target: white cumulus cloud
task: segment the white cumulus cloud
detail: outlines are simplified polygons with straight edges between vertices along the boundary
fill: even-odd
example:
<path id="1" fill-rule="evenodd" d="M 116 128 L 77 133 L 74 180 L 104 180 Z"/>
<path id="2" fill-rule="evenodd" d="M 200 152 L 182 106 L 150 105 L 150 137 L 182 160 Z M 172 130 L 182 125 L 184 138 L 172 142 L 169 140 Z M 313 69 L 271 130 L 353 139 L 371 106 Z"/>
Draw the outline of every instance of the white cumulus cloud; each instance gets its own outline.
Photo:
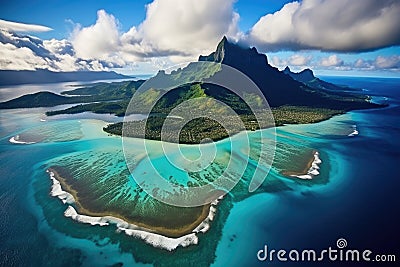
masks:
<path id="1" fill-rule="evenodd" d="M 367 71 L 382 70 L 399 72 L 400 70 L 400 55 L 393 55 L 389 56 L 377 56 L 375 59 L 371 60 L 358 59 L 353 63 L 349 65 L 354 69 Z"/>
<path id="2" fill-rule="evenodd" d="M 155 57 L 167 57 L 171 61 L 178 61 L 193 60 L 203 53 L 210 53 L 223 36 L 227 35 L 237 40 L 241 35 L 237 25 L 240 16 L 233 9 L 234 0 L 155 0 L 147 6 L 146 17 L 140 25 L 134 26 L 128 31 L 124 33 L 119 31 L 118 22 L 113 15 L 108 14 L 103 10 L 98 11 L 96 23 L 87 27 L 77 26 L 71 36 L 71 41 L 78 57 L 86 59 L 97 59 L 121 66 L 138 61 L 149 60 Z"/>
<path id="3" fill-rule="evenodd" d="M 374 63 L 375 67 L 382 69 L 399 69 L 400 67 L 400 56 L 398 55 L 395 55 L 387 57 L 383 56 L 378 56 L 375 61 Z"/>
<path id="4" fill-rule="evenodd" d="M 306 49 L 316 49 L 328 51 L 335 51 L 354 52 L 372 50 L 400 44 L 400 0 L 365 0 L 361 1 L 347 0 L 304 0 L 299 2 L 288 3 L 280 10 L 273 14 L 269 14 L 261 18 L 252 28 L 247 37 L 247 41 L 257 45 L 265 50 Z"/>
<path id="5" fill-rule="evenodd" d="M 310 63 L 311 59 L 312 61 L 312 56 L 308 56 L 297 54 L 290 56 L 289 59 L 289 65 L 300 66 L 305 66 Z"/>
<path id="6" fill-rule="evenodd" d="M 58 40 L 54 39 L 48 40 L 42 40 L 38 38 L 27 35 L 21 35 L 3 30 L 0 30 L 0 69 L 5 70 L 24 70 L 47 69 L 53 71 L 66 71 L 89 70 L 106 70 L 107 68 L 98 60 L 86 60 L 76 57 L 72 44 L 67 40 Z"/>
<path id="7" fill-rule="evenodd" d="M 17 47 L 9 43 L 3 44 L 5 43 L 0 43 L 0 69 L 5 70 L 34 70 L 37 68 L 45 68 L 47 65 L 47 61 L 43 58 L 39 56 L 35 55 L 33 51 L 26 47 Z"/>
<path id="8" fill-rule="evenodd" d="M 0 20 L 0 69 L 38 69 L 42 68 L 58 71 L 93 70 L 105 70 L 112 68 L 137 69 L 153 72 L 170 67 L 178 63 L 196 60 L 200 54 L 204 55 L 214 51 L 217 44 L 224 35 L 236 41 L 256 46 L 259 51 L 293 50 L 292 53 L 272 53 L 270 60 L 271 64 L 278 67 L 311 68 L 342 70 L 352 69 L 373 70 L 400 70 L 400 56 L 396 55 L 378 57 L 366 60 L 361 58 L 353 62 L 343 61 L 340 57 L 349 59 L 340 52 L 356 52 L 374 50 L 384 47 L 400 45 L 400 0 L 305 0 L 288 3 L 275 13 L 265 15 L 246 33 L 241 32 L 238 27 L 240 16 L 234 9 L 235 0 L 155 0 L 146 6 L 146 15 L 144 21 L 124 32 L 117 18 L 103 10 L 97 11 L 97 18 L 92 25 L 83 26 L 77 23 L 68 39 L 56 39 L 44 40 L 28 35 L 17 34 L 16 32 L 38 32 L 52 30 L 45 26 Z M 323 59 L 306 50 L 316 50 L 329 51 L 333 54 L 325 54 Z"/>
<path id="9" fill-rule="evenodd" d="M 234 35 L 236 26 L 238 19 L 238 14 L 233 11 L 233 0 L 156 0 L 148 5 L 146 18 L 139 27 L 139 33 L 142 38 L 142 42 L 152 47 L 154 51 L 163 54 L 175 53 L 181 55 L 197 55 L 205 52 L 209 52 L 222 37 L 224 35 L 229 33 Z"/>
<path id="10" fill-rule="evenodd" d="M 119 48 L 119 38 L 118 23 L 114 16 L 108 14 L 103 10 L 99 10 L 97 13 L 97 20 L 95 24 L 88 27 L 83 28 L 79 25 L 77 25 L 71 37 L 71 41 L 77 56 L 83 59 L 101 59 L 106 60 Z"/>
<path id="11" fill-rule="evenodd" d="M 326 67 L 335 67 L 342 66 L 344 63 L 345 62 L 336 55 L 330 55 L 329 57 L 323 58 L 321 60 L 320 65 Z"/>
<path id="12" fill-rule="evenodd" d="M 272 56 L 270 63 L 271 65 L 281 69 L 282 68 L 288 66 L 296 70 L 303 68 L 310 67 L 310 64 L 312 64 L 313 56 L 305 54 L 294 54 L 287 57 L 280 57 L 276 55 Z"/>

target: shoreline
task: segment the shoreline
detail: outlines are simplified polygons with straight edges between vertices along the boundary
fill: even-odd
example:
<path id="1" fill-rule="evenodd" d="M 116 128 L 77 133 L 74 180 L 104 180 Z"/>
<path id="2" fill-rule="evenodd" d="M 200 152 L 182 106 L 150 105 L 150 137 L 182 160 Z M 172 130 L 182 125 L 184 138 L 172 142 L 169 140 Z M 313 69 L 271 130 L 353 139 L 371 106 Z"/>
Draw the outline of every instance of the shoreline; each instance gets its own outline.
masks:
<path id="1" fill-rule="evenodd" d="M 210 227 L 210 222 L 213 221 L 216 210 L 216 206 L 221 198 L 214 201 L 210 204 L 203 207 L 201 215 L 196 221 L 182 229 L 169 229 L 161 227 L 154 227 L 128 220 L 122 216 L 111 212 L 103 213 L 92 212 L 82 207 L 79 202 L 78 192 L 72 189 L 58 173 L 50 167 L 47 171 L 53 172 L 55 177 L 53 181 L 59 181 L 61 190 L 64 188 L 66 194 L 71 194 L 74 200 L 73 205 L 77 206 L 77 211 L 73 206 L 69 205 L 63 215 L 72 219 L 80 223 L 103 226 L 112 224 L 116 226 L 116 231 L 140 239 L 153 246 L 170 251 L 174 250 L 179 246 L 184 247 L 197 244 L 198 240 L 197 234 L 207 232 Z M 319 166 L 322 162 L 319 156 L 319 152 L 314 150 L 313 154 L 302 172 L 286 172 L 282 174 L 291 178 L 305 180 L 312 180 L 315 176 L 319 175 Z M 333 115 L 316 122 L 275 125 L 275 127 L 280 127 L 290 125 L 313 124 L 328 120 L 334 117 L 343 115 L 349 112 Z M 248 129 L 234 134 L 236 135 L 245 132 L 250 132 Z M 66 204 L 66 202 L 58 195 L 56 196 Z M 261 132 L 264 128 L 255 130 Z M 152 140 L 156 142 L 162 142 L 158 140 Z M 217 142 L 227 139 L 224 138 Z"/>
<path id="2" fill-rule="evenodd" d="M 353 125 L 353 127 L 352 125 L 353 129 L 352 133 L 348 134 L 349 137 L 351 137 L 359 135 L 359 131 L 357 129 L 357 125 Z"/>
<path id="3" fill-rule="evenodd" d="M 284 175 L 290 177 L 295 177 L 304 180 L 311 180 L 316 176 L 320 174 L 319 171 L 320 167 L 319 166 L 322 162 L 322 161 L 319 156 L 319 152 L 315 150 L 314 149 L 313 155 L 308 162 L 306 166 L 302 172 L 298 172 L 286 171 L 281 173 Z"/>
<path id="4" fill-rule="evenodd" d="M 274 116 L 274 126 L 265 127 L 253 130 L 247 129 L 236 132 L 232 135 L 219 138 L 213 139 L 214 142 L 219 142 L 233 137 L 238 134 L 245 132 L 255 132 L 264 130 L 272 128 L 284 127 L 290 125 L 307 125 L 314 124 L 322 122 L 327 121 L 335 117 L 344 115 L 354 111 L 369 110 L 380 109 L 388 107 L 383 104 L 379 104 L 377 103 L 379 107 L 362 108 L 347 110 L 337 110 L 331 114 L 330 114 L 323 118 L 312 120 L 305 122 L 298 122 L 300 123 L 292 122 L 277 122 Z M 110 136 L 120 137 L 121 138 L 125 137 L 130 138 L 147 140 L 159 142 L 165 142 L 174 144 L 193 145 L 197 145 L 200 143 L 182 142 L 177 143 L 159 139 L 155 138 L 146 138 L 131 136 L 122 136 L 122 134 L 111 132 L 104 129 L 113 124 L 125 123 L 124 122 L 112 123 L 108 123 L 104 128 L 103 126 L 102 131 L 106 133 Z M 351 133 L 354 135 L 347 135 L 350 136 L 358 135 L 358 131 Z"/>
<path id="5" fill-rule="evenodd" d="M 36 142 L 31 142 L 19 141 L 19 135 L 18 135 L 11 137 L 9 140 L 10 143 L 17 144 L 33 144 Z"/>
<path id="6" fill-rule="evenodd" d="M 128 235 L 139 238 L 155 247 L 162 248 L 171 251 L 175 249 L 179 246 L 185 247 L 194 244 L 198 243 L 197 233 L 204 233 L 209 230 L 211 221 L 214 219 L 218 202 L 223 198 L 221 197 L 208 204 L 203 206 L 201 215 L 191 224 L 181 228 L 175 229 L 170 229 L 162 227 L 155 227 L 144 224 L 131 221 L 118 214 L 110 212 L 106 213 L 100 213 L 92 212 L 82 207 L 77 196 L 77 191 L 73 189 L 66 183 L 65 179 L 58 174 L 57 171 L 50 167 L 46 171 L 49 175 L 53 183 L 50 195 L 58 198 L 65 204 L 69 204 L 64 213 L 64 217 L 69 217 L 77 222 L 102 226 L 113 224 L 117 226 L 117 232 L 123 232 Z M 75 205 L 79 212 L 77 212 L 72 205 Z"/>

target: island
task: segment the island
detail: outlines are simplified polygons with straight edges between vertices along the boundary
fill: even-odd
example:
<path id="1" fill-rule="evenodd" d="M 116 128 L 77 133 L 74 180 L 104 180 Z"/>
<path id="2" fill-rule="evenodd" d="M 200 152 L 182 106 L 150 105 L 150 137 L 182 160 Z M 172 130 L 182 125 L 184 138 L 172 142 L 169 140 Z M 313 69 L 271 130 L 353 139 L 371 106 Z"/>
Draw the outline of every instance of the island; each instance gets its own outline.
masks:
<path id="1" fill-rule="evenodd" d="M 74 114 L 85 112 L 113 114 L 120 117 L 146 112 L 148 103 L 156 102 L 146 119 L 112 123 L 102 129 L 109 134 L 121 136 L 124 128 L 131 129 L 124 137 L 137 137 L 152 140 L 161 140 L 161 130 L 167 118 L 169 123 L 163 141 L 187 144 L 198 144 L 207 140 L 219 141 L 244 131 L 255 132 L 260 129 L 291 124 L 303 124 L 319 122 L 355 109 L 379 108 L 385 106 L 370 102 L 370 97 L 357 90 L 345 88 L 325 82 L 315 77 L 311 70 L 296 74 L 287 69 L 280 71 L 269 64 L 265 54 L 261 54 L 254 48 L 247 48 L 231 42 L 224 37 L 213 53 L 199 57 L 198 64 L 191 63 L 185 67 L 168 73 L 161 71 L 147 81 L 137 80 L 109 83 L 102 82 L 71 89 L 58 95 L 50 92 L 39 92 L 0 103 L 0 109 L 43 107 L 52 107 L 63 104 L 73 105 L 65 109 L 53 109 L 46 112 L 46 116 L 56 116 L 60 114 Z M 51 164 L 46 167 L 53 182 L 51 195 L 58 197 L 69 206 L 64 215 L 80 222 L 96 225 L 116 224 L 118 229 L 130 235 L 138 236 L 155 246 L 162 246 L 170 250 L 198 242 L 195 233 L 207 231 L 215 213 L 215 207 L 221 199 L 217 194 L 211 203 L 196 207 L 175 207 L 153 199 L 138 185 L 133 183 L 120 148 L 110 159 L 110 154 L 91 152 L 71 156 L 58 163 Z M 264 110 L 263 100 L 244 89 L 238 95 L 219 85 L 211 83 L 210 79 L 218 75 L 224 66 L 229 66 L 240 71 L 251 79 L 257 86 L 267 101 L 271 110 Z M 219 114 L 223 117 L 226 128 L 212 118 L 202 117 L 191 120 L 180 130 L 178 140 L 175 135 L 185 117 L 168 116 L 174 108 L 185 102 L 194 99 L 199 99 L 205 112 Z M 318 174 L 320 160 L 318 151 L 310 150 L 301 155 L 304 161 L 292 170 L 285 170 L 284 167 L 277 168 L 286 178 L 307 182 Z M 202 173 L 186 171 L 187 181 L 182 182 L 184 187 L 200 186 L 209 183 L 224 171 L 227 163 L 224 157 L 213 163 Z M 235 187 L 236 198 L 240 199 L 245 197 L 254 166 L 250 166 L 243 177 L 244 181 Z M 266 182 L 267 186 L 274 185 L 264 190 L 287 190 L 287 185 L 276 178 Z M 261 157 L 256 150 L 262 139 L 251 139 L 251 160 L 256 160 Z M 249 103 L 253 103 L 261 108 L 256 111 L 260 114 L 271 112 L 274 118 L 272 123 L 265 117 L 257 118 Z M 97 158 L 96 162 L 107 163 L 95 168 L 81 163 L 90 158 Z M 236 115 L 231 115 L 225 110 L 215 106 L 213 99 L 228 106 Z M 177 184 L 181 183 L 172 173 L 167 180 Z M 172 238 L 176 238 L 172 246 L 168 245 Z M 137 165 L 141 164 L 144 159 L 138 158 Z M 244 127 L 238 125 L 237 118 L 241 121 Z M 142 175 L 149 175 L 146 170 L 142 170 Z M 191 110 L 187 109 L 183 114 L 190 114 Z M 210 62 L 213 64 L 201 64 L 201 62 Z M 133 103 L 130 99 L 135 95 Z"/>
<path id="2" fill-rule="evenodd" d="M 187 100 L 201 97 L 205 99 L 212 98 L 228 105 L 233 109 L 244 123 L 246 130 L 256 130 L 261 128 L 253 113 L 243 100 L 247 95 L 242 98 L 222 87 L 207 83 L 207 79 L 217 74 L 220 69 L 219 64 L 230 66 L 242 72 L 254 81 L 266 98 L 274 116 L 275 124 L 266 126 L 281 126 L 286 124 L 313 123 L 325 120 L 335 115 L 342 114 L 351 110 L 383 107 L 382 105 L 371 103 L 369 97 L 354 89 L 340 86 L 325 82 L 315 77 L 312 71 L 308 69 L 298 73 L 294 73 L 288 68 L 281 71 L 269 65 L 266 56 L 257 52 L 255 48 L 246 48 L 230 42 L 224 37 L 218 45 L 216 51 L 207 56 L 199 56 L 199 62 L 213 62 L 218 64 L 203 67 L 195 64 L 190 64 L 186 67 L 167 74 L 163 71 L 146 81 L 142 80 L 107 83 L 99 83 L 63 92 L 60 96 L 50 92 L 40 92 L 20 97 L 0 104 L 0 108 L 15 108 L 50 107 L 65 104 L 79 104 L 62 110 L 53 110 L 46 112 L 47 117 L 62 114 L 75 114 L 89 111 L 94 113 L 113 114 L 122 117 L 127 115 L 126 110 L 130 100 L 137 90 L 145 83 L 146 87 L 136 99 L 136 103 L 131 104 L 130 113 L 142 113 L 146 108 L 144 103 L 149 103 L 163 94 L 151 111 L 149 118 L 139 121 L 126 122 L 130 129 L 145 127 L 146 139 L 161 140 L 161 129 L 166 117 L 174 107 Z M 198 118 L 185 125 L 179 138 L 180 143 L 195 144 L 207 138 L 216 141 L 228 137 L 228 133 L 216 122 L 207 118 Z M 104 131 L 114 135 L 121 135 L 123 122 L 119 122 L 104 127 Z M 227 116 L 226 120 L 232 128 L 231 134 L 235 134 L 242 129 L 235 129 L 234 118 Z M 143 137 L 133 130 L 128 132 L 130 137 Z M 216 111 L 211 106 L 207 108 L 211 113 Z M 177 82 L 186 84 L 173 87 Z M 165 95 L 165 88 L 171 85 Z M 246 98 L 256 97 L 251 95 Z"/>

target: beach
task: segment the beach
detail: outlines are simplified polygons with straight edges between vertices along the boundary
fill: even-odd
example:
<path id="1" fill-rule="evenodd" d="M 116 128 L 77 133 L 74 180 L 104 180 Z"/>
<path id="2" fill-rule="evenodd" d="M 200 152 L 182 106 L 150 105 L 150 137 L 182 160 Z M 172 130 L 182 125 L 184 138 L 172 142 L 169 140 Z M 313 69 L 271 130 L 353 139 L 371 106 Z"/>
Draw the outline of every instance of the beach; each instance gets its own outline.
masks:
<path id="1" fill-rule="evenodd" d="M 300 172 L 286 171 L 282 172 L 283 175 L 292 177 L 296 177 L 300 179 L 307 180 L 312 179 L 316 176 L 319 175 L 319 171 L 320 167 L 319 166 L 322 162 L 322 160 L 320 159 L 318 151 L 314 151 L 312 157 L 309 159 L 307 164 L 306 164 L 304 169 Z"/>
<path id="2" fill-rule="evenodd" d="M 103 226 L 111 224 L 115 224 L 118 230 L 124 232 L 128 235 L 134 236 L 143 239 L 148 243 L 168 250 L 172 250 L 179 246 L 185 246 L 197 243 L 196 233 L 204 233 L 209 229 L 211 221 L 213 220 L 218 200 L 214 200 L 211 204 L 203 205 L 201 215 L 190 224 L 182 226 L 178 228 L 169 228 L 156 226 L 134 221 L 112 211 L 102 212 L 97 212 L 87 209 L 81 202 L 78 196 L 78 192 L 71 187 L 67 182 L 65 178 L 60 175 L 57 171 L 57 167 L 52 167 L 47 170 L 53 183 L 52 189 L 50 195 L 57 197 L 65 204 L 72 204 L 77 207 L 78 213 L 73 206 L 68 206 L 67 210 L 63 213 L 66 217 L 70 217 L 78 222 Z M 177 218 L 171 218 L 172 221 Z"/>

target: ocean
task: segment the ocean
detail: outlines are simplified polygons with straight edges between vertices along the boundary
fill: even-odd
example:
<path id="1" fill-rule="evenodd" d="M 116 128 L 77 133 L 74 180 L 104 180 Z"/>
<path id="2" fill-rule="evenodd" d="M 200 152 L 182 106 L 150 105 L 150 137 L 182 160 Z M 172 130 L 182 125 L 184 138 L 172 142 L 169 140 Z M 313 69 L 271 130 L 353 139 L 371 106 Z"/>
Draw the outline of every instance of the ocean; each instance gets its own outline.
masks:
<path id="1" fill-rule="evenodd" d="M 170 251 L 153 247 L 142 240 L 122 233 L 113 226 L 93 226 L 77 222 L 64 216 L 66 206 L 58 199 L 50 196 L 51 181 L 46 170 L 51 163 L 82 165 L 76 172 L 85 173 L 89 177 L 102 177 L 109 172 L 116 173 L 123 171 L 123 164 L 118 156 L 110 157 L 106 155 L 119 155 L 122 149 L 120 137 L 109 136 L 101 130 L 106 123 L 117 121 L 112 116 L 85 114 L 78 116 L 56 116 L 48 119 L 44 114 L 45 108 L 0 110 L 0 266 L 7 266 L 153 266 L 256 266 L 271 265 L 270 260 L 260 261 L 256 254 L 266 246 L 271 250 L 313 249 L 319 251 L 329 247 L 337 248 L 337 239 L 346 239 L 346 248 L 372 251 L 372 255 L 395 255 L 399 261 L 398 217 L 400 200 L 397 193 L 400 183 L 395 167 L 400 159 L 400 78 L 330 77 L 321 77 L 329 82 L 360 88 L 376 102 L 390 104 L 385 108 L 350 112 L 319 123 L 307 125 L 287 125 L 276 129 L 278 145 L 275 156 L 277 167 L 271 171 L 261 187 L 253 193 L 234 191 L 226 196 L 217 206 L 216 216 L 206 233 L 198 235 L 198 244 Z M 305 152 L 318 151 L 321 161 L 319 173 L 311 180 L 283 177 L 278 170 L 295 165 Z M 1 98 L 27 93 L 25 87 L 16 87 L 14 91 L 9 88 L 0 88 Z M 311 262 L 281 262 L 275 257 L 271 264 L 309 266 Z M 349 266 L 350 262 L 341 263 L 325 260 L 324 264 Z M 65 84 L 56 84 L 51 86 L 57 93 L 65 88 Z M 14 137 L 14 141 L 27 141 L 33 144 L 19 144 L 8 141 Z M 381 263 L 387 267 L 391 263 Z"/>

